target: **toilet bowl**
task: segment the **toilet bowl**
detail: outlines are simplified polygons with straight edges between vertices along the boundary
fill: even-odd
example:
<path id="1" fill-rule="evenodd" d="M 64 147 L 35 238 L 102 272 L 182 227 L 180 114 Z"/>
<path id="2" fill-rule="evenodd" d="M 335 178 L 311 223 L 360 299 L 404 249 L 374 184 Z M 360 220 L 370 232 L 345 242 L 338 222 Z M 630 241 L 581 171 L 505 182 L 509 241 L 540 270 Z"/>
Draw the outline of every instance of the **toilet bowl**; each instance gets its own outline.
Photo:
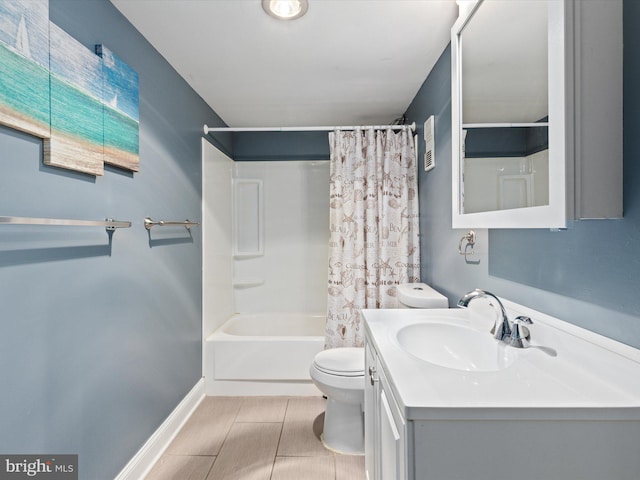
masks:
<path id="1" fill-rule="evenodd" d="M 310 376 L 316 386 L 327 398 L 322 439 L 324 445 L 329 449 L 340 453 L 353 454 L 362 454 L 364 450 L 364 370 L 365 364 L 363 348 L 344 347 L 325 350 L 317 354 L 310 368 Z M 448 299 L 431 287 L 423 283 L 399 284 L 397 291 L 399 306 L 403 308 L 448 308 Z"/>
<path id="2" fill-rule="evenodd" d="M 364 420 L 363 416 L 364 394 L 364 348 L 350 347 L 343 347 L 325 350 L 317 354 L 310 368 L 310 376 L 319 390 L 327 396 L 322 442 L 328 449 L 345 454 L 364 454 Z"/>

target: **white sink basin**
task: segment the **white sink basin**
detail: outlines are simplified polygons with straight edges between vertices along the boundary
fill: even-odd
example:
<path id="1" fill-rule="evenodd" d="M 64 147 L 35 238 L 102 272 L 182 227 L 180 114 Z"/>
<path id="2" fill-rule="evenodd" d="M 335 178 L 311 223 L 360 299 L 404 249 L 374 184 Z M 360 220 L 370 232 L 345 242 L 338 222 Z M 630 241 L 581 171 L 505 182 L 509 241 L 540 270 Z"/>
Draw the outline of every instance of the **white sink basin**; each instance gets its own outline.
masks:
<path id="1" fill-rule="evenodd" d="M 515 350 L 496 340 L 490 333 L 476 330 L 465 326 L 445 323 L 414 323 L 401 328 L 396 335 L 397 340 L 401 348 L 408 353 L 422 360 L 439 366 L 457 370 L 475 372 L 488 372 L 501 370 L 510 366 L 516 360 L 517 354 Z"/>

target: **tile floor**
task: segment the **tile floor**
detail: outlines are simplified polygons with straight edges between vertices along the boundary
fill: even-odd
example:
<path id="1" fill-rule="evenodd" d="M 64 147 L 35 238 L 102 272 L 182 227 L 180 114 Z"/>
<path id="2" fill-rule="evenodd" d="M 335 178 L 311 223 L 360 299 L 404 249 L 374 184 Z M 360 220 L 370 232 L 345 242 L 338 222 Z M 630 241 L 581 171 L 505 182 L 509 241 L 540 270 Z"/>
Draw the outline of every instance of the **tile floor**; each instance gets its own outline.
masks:
<path id="1" fill-rule="evenodd" d="M 319 438 L 322 429 L 323 415 L 326 401 L 321 397 L 206 397 L 144 480 L 359 480 L 365 478 L 363 456 L 338 455 L 324 448 Z"/>

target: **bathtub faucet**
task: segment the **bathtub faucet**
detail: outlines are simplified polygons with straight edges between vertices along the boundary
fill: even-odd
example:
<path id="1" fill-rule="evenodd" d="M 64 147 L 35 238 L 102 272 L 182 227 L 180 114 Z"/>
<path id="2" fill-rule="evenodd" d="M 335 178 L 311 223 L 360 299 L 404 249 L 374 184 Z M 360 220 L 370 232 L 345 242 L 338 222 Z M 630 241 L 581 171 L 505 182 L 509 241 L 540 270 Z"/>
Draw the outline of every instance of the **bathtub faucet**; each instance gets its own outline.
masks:
<path id="1" fill-rule="evenodd" d="M 507 314 L 503 305 L 499 299 L 492 293 L 479 289 L 475 289 L 462 297 L 457 304 L 460 307 L 467 307 L 471 301 L 477 298 L 491 298 L 490 303 L 498 312 L 499 316 L 496 320 L 491 332 L 497 340 L 509 343 L 512 335 L 512 329 Z"/>

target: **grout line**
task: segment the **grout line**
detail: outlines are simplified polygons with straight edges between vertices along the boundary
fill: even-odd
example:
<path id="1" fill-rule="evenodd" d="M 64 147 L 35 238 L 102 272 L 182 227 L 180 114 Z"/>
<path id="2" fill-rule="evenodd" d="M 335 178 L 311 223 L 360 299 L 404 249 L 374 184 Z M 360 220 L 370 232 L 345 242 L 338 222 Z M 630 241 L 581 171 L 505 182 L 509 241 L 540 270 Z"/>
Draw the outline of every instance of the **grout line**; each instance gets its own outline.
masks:
<path id="1" fill-rule="evenodd" d="M 238 398 L 240 400 L 240 404 L 236 413 L 233 420 L 232 424 L 235 424 L 239 414 L 242 409 L 243 405 L 245 404 L 246 398 L 247 397 L 235 397 Z M 226 436 L 225 439 L 226 441 Z"/>
<path id="2" fill-rule="evenodd" d="M 275 453 L 274 460 L 272 465 L 271 474 L 268 480 L 272 480 L 273 476 L 273 473 L 275 469 L 275 464 L 276 460 L 278 457 L 278 453 L 281 441 L 285 423 L 287 411 L 288 411 L 290 400 L 290 398 L 287 398 L 287 401 L 281 425 L 280 435 L 279 435 Z"/>
<path id="3" fill-rule="evenodd" d="M 335 457 L 338 455 L 332 452 L 330 455 L 277 455 L 277 457 L 282 458 L 322 458 Z"/>
<path id="4" fill-rule="evenodd" d="M 235 397 L 241 400 L 240 405 L 237 410 L 230 427 L 227 431 L 222 442 L 221 441 L 220 447 L 210 468 L 207 474 L 203 480 L 206 480 L 219 458 L 225 443 L 226 442 L 233 427 L 236 423 L 236 420 L 244 403 L 246 397 Z"/>
<path id="5" fill-rule="evenodd" d="M 165 453 L 167 454 L 162 454 L 164 455 L 178 457 L 215 457 L 218 455 L 198 454 L 194 454 L 186 453 L 188 454 L 178 453 Z"/>
<path id="6" fill-rule="evenodd" d="M 234 424 L 239 424 L 254 423 L 258 423 L 273 424 L 271 423 L 281 424 L 284 422 L 282 421 L 235 421 Z"/>
<path id="7" fill-rule="evenodd" d="M 209 469 L 206 473 L 206 474 L 202 480 L 207 480 L 213 468 L 213 467 L 217 460 L 218 456 L 216 456 Z"/>

